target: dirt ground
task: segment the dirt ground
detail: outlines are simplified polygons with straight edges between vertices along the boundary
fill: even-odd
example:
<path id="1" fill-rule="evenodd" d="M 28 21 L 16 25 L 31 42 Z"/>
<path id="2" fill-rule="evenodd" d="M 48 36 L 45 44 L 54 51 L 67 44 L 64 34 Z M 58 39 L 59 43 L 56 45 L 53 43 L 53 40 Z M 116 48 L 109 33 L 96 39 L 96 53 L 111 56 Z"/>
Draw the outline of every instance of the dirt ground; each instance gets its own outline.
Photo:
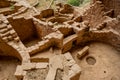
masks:
<path id="1" fill-rule="evenodd" d="M 4 57 L 0 56 L 0 80 L 17 80 L 14 75 L 14 73 L 18 64 L 20 64 L 20 61 L 18 59 L 10 57 Z"/>
<path id="2" fill-rule="evenodd" d="M 45 80 L 46 77 L 48 72 L 48 69 L 40 69 L 36 70 L 32 70 L 28 71 L 26 76 L 25 77 L 26 80 Z"/>
<path id="3" fill-rule="evenodd" d="M 73 56 L 76 61 L 80 66 L 82 70 L 80 77 L 80 80 L 120 80 L 120 52 L 116 51 L 114 48 L 109 45 L 101 43 L 93 43 L 89 45 L 90 47 L 89 52 L 86 56 L 81 59 L 82 60 L 77 59 L 76 55 L 79 50 L 81 50 L 81 48 L 75 48 L 71 51 Z M 16 80 L 15 76 L 14 78 L 14 73 L 16 69 L 16 66 L 21 63 L 16 59 L 11 57 L 0 57 L 0 80 Z"/>
<path id="4" fill-rule="evenodd" d="M 73 56 L 76 61 L 80 66 L 82 69 L 81 75 L 80 76 L 80 80 L 120 80 L 120 52 L 116 51 L 114 48 L 109 45 L 101 43 L 93 43 L 89 45 L 90 47 L 88 54 L 80 60 L 78 59 L 77 59 L 76 55 L 79 50 L 81 50 L 81 48 L 74 48 L 71 52 Z M 14 73 L 16 69 L 16 66 L 21 63 L 16 59 L 11 57 L 0 57 L 0 80 L 16 80 L 15 76 L 14 78 Z"/>
<path id="5" fill-rule="evenodd" d="M 82 71 L 80 76 L 80 80 L 120 80 L 120 52 L 118 52 L 112 47 L 106 44 L 100 43 L 93 43 L 89 45 L 90 47 L 88 54 L 80 60 L 78 59 L 77 59 L 76 55 L 77 51 L 81 50 L 79 48 L 77 49 L 72 50 L 72 54 L 77 63 L 81 66 Z"/>

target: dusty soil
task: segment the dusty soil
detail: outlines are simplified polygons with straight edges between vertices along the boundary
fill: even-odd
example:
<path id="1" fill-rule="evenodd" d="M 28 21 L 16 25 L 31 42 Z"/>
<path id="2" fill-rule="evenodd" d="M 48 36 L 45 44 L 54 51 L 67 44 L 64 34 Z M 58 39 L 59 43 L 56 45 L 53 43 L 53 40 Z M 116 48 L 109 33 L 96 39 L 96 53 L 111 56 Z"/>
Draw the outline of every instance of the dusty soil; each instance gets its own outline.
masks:
<path id="1" fill-rule="evenodd" d="M 28 71 L 26 77 L 25 75 L 25 79 L 30 80 L 45 80 L 46 77 L 48 72 L 48 69 L 38 69 L 36 70 L 37 69 Z"/>
<path id="2" fill-rule="evenodd" d="M 58 69 L 57 72 L 55 79 L 56 80 L 62 80 L 63 72 L 62 70 Z"/>
<path id="3" fill-rule="evenodd" d="M 81 66 L 82 71 L 81 73 L 80 80 L 120 80 L 120 52 L 116 51 L 114 48 L 109 45 L 101 43 L 92 43 L 91 45 L 90 43 L 90 48 L 88 54 L 80 60 L 76 58 L 78 57 L 76 57 L 77 51 L 78 51 L 81 49 L 79 48 L 72 50 L 72 54 L 77 63 Z"/>
<path id="4" fill-rule="evenodd" d="M 20 64 L 20 61 L 18 59 L 10 57 L 4 57 L 0 56 L 0 80 L 17 80 L 14 75 L 14 73 L 18 64 Z"/>
<path id="5" fill-rule="evenodd" d="M 79 60 L 80 59 L 77 59 L 76 55 L 78 51 L 82 49 L 83 48 L 75 48 L 71 51 L 73 56 L 76 61 L 80 66 L 82 69 L 81 75 L 80 76 L 80 80 L 120 80 L 120 52 L 116 51 L 112 46 L 106 44 L 100 43 L 93 43 L 89 45 L 90 47 L 88 54 L 86 56 Z M 21 63 L 16 59 L 11 57 L 0 57 L 0 80 L 16 80 L 15 76 L 14 78 L 14 73 L 16 69 L 16 66 Z M 26 77 L 29 76 L 31 76 L 28 78 L 32 78 L 28 80 L 44 80 L 44 79 L 47 74 L 47 70 L 45 69 L 43 70 L 34 70 L 30 71 Z M 57 80 L 61 79 L 62 73 L 62 71 L 60 70 L 57 71 L 56 80 Z M 32 79 L 35 78 L 35 77 L 38 79 Z M 38 77 L 35 76 L 40 76 Z M 41 75 L 42 74 L 44 75 Z M 43 79 L 40 79 L 41 78 Z"/>

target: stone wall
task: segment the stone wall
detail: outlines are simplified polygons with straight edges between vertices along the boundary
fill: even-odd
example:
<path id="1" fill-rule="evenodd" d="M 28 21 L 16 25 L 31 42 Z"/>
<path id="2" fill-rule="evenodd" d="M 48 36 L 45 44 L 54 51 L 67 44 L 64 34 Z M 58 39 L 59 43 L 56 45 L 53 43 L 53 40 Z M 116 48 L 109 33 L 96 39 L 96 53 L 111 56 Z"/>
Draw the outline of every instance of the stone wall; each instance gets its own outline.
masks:
<path id="1" fill-rule="evenodd" d="M 6 0 L 0 0 L 0 8 L 7 7 L 9 7 L 11 4 L 12 3 L 12 4 L 16 2 L 11 2 Z"/>
<path id="2" fill-rule="evenodd" d="M 24 41 L 31 38 L 32 37 L 36 36 L 35 33 L 36 35 L 35 28 L 33 22 L 33 20 L 31 19 L 25 19 L 24 17 L 21 17 L 17 18 L 10 18 L 8 19 L 10 23 L 18 34 L 21 40 Z"/>
<path id="3" fill-rule="evenodd" d="M 120 0 L 100 0 L 98 1 L 102 1 L 102 2 L 105 6 L 106 11 L 110 11 L 108 10 L 113 9 L 114 11 L 114 17 L 117 17 L 117 15 L 120 15 L 120 7 L 119 9 L 120 4 Z M 94 2 L 97 1 L 99 0 L 94 0 Z"/>

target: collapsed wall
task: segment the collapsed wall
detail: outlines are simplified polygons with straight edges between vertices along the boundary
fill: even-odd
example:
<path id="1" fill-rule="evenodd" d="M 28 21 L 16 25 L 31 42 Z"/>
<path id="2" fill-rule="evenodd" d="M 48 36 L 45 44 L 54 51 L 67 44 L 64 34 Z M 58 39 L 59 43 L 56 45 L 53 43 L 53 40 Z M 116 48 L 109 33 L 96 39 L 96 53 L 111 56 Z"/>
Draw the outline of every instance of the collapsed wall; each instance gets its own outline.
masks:
<path id="1" fill-rule="evenodd" d="M 120 4 L 120 1 L 118 0 L 110 0 L 112 1 L 106 0 L 93 0 L 93 2 L 100 1 L 104 4 L 106 12 L 107 11 L 113 10 L 113 17 L 118 17 L 116 16 L 120 15 L 119 11 L 120 13 L 120 7 L 119 9 Z"/>

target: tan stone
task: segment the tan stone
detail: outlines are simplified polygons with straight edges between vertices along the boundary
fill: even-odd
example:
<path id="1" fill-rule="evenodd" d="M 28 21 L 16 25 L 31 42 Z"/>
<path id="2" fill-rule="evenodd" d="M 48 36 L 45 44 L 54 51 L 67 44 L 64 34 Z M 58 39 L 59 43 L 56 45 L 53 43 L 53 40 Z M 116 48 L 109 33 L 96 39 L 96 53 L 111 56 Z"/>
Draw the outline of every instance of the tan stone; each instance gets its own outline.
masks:
<path id="1" fill-rule="evenodd" d="M 86 55 L 89 49 L 88 45 L 87 47 L 86 45 L 82 50 L 77 53 L 77 56 L 79 59 Z"/>
<path id="2" fill-rule="evenodd" d="M 73 42 L 76 40 L 77 36 L 76 34 L 69 36 L 63 40 L 63 53 L 71 49 L 73 45 Z"/>
<path id="3" fill-rule="evenodd" d="M 25 74 L 26 76 L 26 71 L 23 71 L 22 66 L 18 65 L 16 69 L 16 71 L 14 75 L 15 75 L 18 80 L 22 79 Z"/>
<path id="4" fill-rule="evenodd" d="M 120 50 L 120 27 L 119 29 L 120 23 L 120 19 L 119 14 L 120 16 L 120 10 L 119 6 L 120 4 L 119 0 L 112 1 L 106 0 L 93 0 L 93 3 L 89 4 L 83 8 L 79 7 L 72 6 L 67 4 L 61 4 L 63 3 L 58 4 L 57 11 L 52 9 L 48 9 L 42 10 L 39 13 L 35 7 L 30 5 L 27 1 L 23 0 L 14 1 L 14 0 L 10 1 L 6 0 L 0 0 L 0 55 L 5 56 L 12 56 L 17 58 L 21 60 L 21 66 L 18 66 L 16 70 L 15 75 L 19 79 L 23 78 L 26 74 L 25 70 L 29 70 L 39 68 L 44 68 L 48 67 L 49 69 L 48 76 L 47 74 L 46 80 L 54 80 L 57 74 L 56 73 L 58 69 L 64 70 L 63 71 L 63 80 L 79 80 L 81 69 L 76 63 L 72 56 L 76 55 L 74 54 L 71 55 L 68 51 L 72 52 L 71 49 L 75 47 L 75 50 L 78 45 L 84 45 L 87 43 L 96 41 L 99 42 L 103 42 L 111 45 L 116 48 L 114 49 Z M 80 59 L 85 56 L 88 52 L 90 47 L 86 46 L 80 51 L 76 52 L 77 54 L 77 58 Z M 14 10 L 11 10 L 7 7 L 10 7 L 12 2 L 14 5 Z M 65 53 L 66 54 L 61 54 L 61 53 Z"/>
<path id="5" fill-rule="evenodd" d="M 15 42 L 19 42 L 19 37 L 17 37 L 15 38 L 14 39 Z"/>
<path id="6" fill-rule="evenodd" d="M 40 68 L 47 68 L 48 64 L 49 63 L 36 63 L 36 67 L 37 69 Z"/>
<path id="7" fill-rule="evenodd" d="M 26 64 L 22 65 L 22 69 L 25 70 L 35 69 L 36 67 L 36 63 L 24 63 Z"/>
<path id="8" fill-rule="evenodd" d="M 68 61 L 73 60 L 73 57 L 72 57 L 70 52 L 65 53 L 64 55 L 67 60 Z"/>
<path id="9" fill-rule="evenodd" d="M 9 30 L 6 28 L 1 30 L 0 29 L 0 33 L 4 33 L 3 34 Z"/>

